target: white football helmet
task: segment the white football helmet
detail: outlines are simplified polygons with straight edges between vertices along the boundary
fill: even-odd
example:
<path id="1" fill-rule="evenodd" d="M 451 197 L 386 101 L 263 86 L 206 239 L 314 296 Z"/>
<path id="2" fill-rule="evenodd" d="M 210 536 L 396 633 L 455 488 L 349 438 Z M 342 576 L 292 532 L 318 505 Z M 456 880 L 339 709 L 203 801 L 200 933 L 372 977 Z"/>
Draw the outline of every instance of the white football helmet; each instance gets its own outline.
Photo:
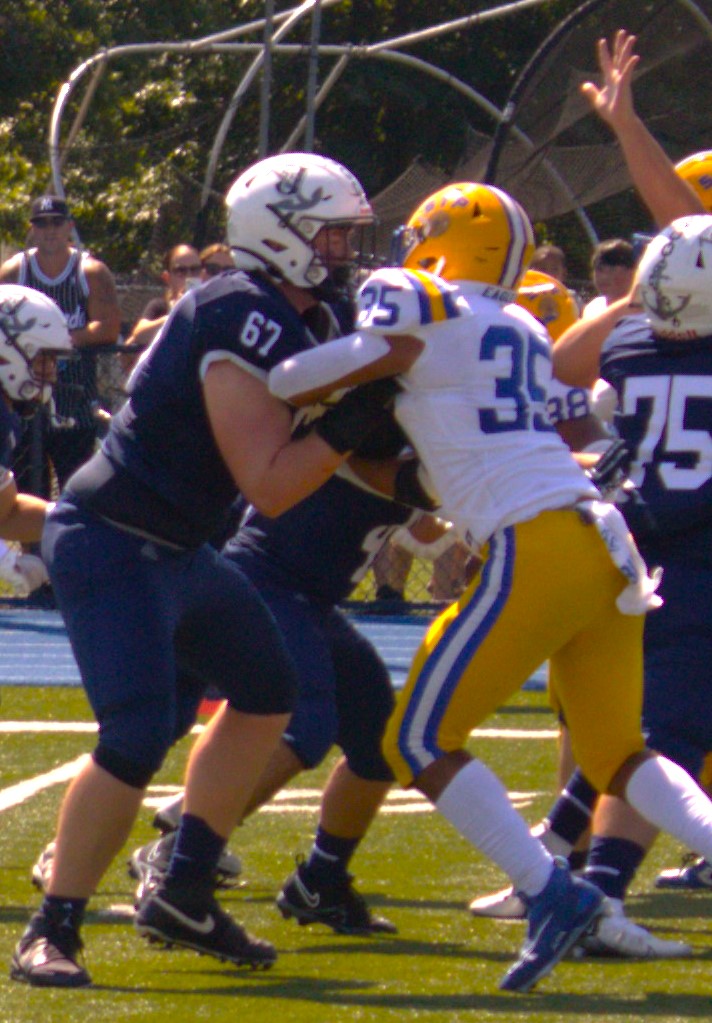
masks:
<path id="1" fill-rule="evenodd" d="M 323 226 L 370 225 L 374 224 L 374 215 L 363 188 L 353 174 L 338 162 L 320 155 L 305 153 L 289 153 L 269 157 L 251 166 L 238 177 L 229 190 L 225 199 L 228 212 L 227 237 L 237 267 L 245 270 L 262 269 L 301 288 L 311 289 L 324 284 L 333 268 L 315 252 L 311 242 Z"/>
<path id="2" fill-rule="evenodd" d="M 53 387 L 38 374 L 33 362 L 39 353 L 68 357 L 73 351 L 66 318 L 54 301 L 39 291 L 17 284 L 2 284 L 0 288 L 0 387 L 12 401 L 49 401 Z"/>
<path id="3" fill-rule="evenodd" d="M 676 219 L 649 243 L 638 266 L 637 277 L 638 290 L 645 314 L 655 333 L 663 337 L 683 340 L 712 335 L 712 215 L 698 215 Z"/>

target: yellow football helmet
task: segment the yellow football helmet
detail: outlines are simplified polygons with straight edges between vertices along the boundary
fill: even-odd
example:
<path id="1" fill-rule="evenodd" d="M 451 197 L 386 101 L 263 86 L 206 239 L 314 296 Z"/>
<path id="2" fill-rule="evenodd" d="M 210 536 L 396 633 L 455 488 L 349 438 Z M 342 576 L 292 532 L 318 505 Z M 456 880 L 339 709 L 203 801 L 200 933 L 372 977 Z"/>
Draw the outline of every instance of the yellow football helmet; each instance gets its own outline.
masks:
<path id="1" fill-rule="evenodd" d="M 700 199 L 708 213 L 712 213 L 712 149 L 691 155 L 676 164 L 675 170 L 693 189 Z"/>
<path id="2" fill-rule="evenodd" d="M 524 275 L 517 291 L 516 303 L 526 309 L 546 327 L 554 341 L 579 318 L 578 306 L 572 294 L 562 283 L 552 276 L 541 271 L 529 269 Z"/>
<path id="3" fill-rule="evenodd" d="M 447 280 L 469 280 L 515 290 L 534 253 L 534 233 L 528 217 L 520 205 L 506 193 L 492 186 L 473 183 L 455 183 L 446 186 L 432 195 L 421 204 L 409 220 L 401 240 L 404 267 L 411 269 L 425 269 Z"/>

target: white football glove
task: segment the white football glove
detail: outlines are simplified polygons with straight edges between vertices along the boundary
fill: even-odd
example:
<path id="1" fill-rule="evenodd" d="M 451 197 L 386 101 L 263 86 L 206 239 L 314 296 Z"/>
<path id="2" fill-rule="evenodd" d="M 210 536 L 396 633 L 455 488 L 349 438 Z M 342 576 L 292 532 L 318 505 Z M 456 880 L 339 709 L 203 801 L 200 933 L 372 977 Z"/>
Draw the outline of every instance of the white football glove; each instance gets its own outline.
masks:
<path id="1" fill-rule="evenodd" d="M 24 598 L 29 596 L 32 592 L 50 580 L 45 566 L 41 558 L 31 554 L 20 554 L 0 541 L 0 590 L 4 590 L 6 594 Z"/>

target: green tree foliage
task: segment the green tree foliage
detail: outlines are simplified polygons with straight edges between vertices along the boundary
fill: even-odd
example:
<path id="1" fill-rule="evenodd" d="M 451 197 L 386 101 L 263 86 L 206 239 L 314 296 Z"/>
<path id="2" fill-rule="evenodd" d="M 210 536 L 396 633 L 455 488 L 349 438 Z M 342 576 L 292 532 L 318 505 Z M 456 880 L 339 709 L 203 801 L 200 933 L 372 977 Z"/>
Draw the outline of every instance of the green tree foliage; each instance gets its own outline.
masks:
<path id="1" fill-rule="evenodd" d="M 227 104 L 254 57 L 254 53 L 206 54 L 155 53 L 106 61 L 96 92 L 63 165 L 62 184 L 71 201 L 82 240 L 118 273 L 155 268 L 163 249 L 179 239 L 207 242 L 223 234 L 221 195 L 234 176 L 257 156 L 260 107 L 259 81 L 255 82 L 240 105 L 219 160 L 211 203 L 201 212 L 200 197 L 209 151 Z M 0 179 L 4 200 L 0 212 L 0 239 L 22 244 L 31 197 L 52 186 L 47 143 L 50 118 L 61 85 L 79 65 L 108 47 L 202 38 L 264 17 L 262 0 L 150 0 L 20 0 L 0 14 L 0 54 L 4 70 L 0 106 Z M 372 194 L 387 185 L 417 156 L 447 168 L 462 156 L 470 127 L 492 132 L 494 126 L 476 107 L 445 84 L 401 64 L 363 58 L 359 46 L 399 36 L 498 6 L 494 1 L 444 0 L 434 7 L 430 0 L 345 0 L 321 11 L 322 42 L 355 46 L 354 58 L 318 113 L 315 148 L 349 164 Z M 556 22 L 577 6 L 575 0 L 554 0 L 522 13 L 408 46 L 401 51 L 439 66 L 501 107 L 515 76 Z M 307 47 L 296 59 L 275 55 L 269 130 L 269 150 L 278 151 L 306 109 Z M 80 77 L 63 111 L 61 145 L 65 144 L 91 79 L 92 73 Z M 284 40 L 308 44 L 310 23 L 308 16 Z M 319 62 L 320 82 L 333 65 L 333 57 Z M 275 0 L 277 12 L 294 8 L 295 1 Z M 261 32 L 245 38 L 259 43 Z"/>

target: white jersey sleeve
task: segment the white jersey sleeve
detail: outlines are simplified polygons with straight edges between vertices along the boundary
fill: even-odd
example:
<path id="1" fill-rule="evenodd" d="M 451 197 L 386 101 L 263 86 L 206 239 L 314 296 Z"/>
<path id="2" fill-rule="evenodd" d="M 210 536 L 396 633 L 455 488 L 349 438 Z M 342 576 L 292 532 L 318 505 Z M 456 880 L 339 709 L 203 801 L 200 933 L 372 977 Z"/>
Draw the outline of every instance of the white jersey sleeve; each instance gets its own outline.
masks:
<path id="1" fill-rule="evenodd" d="M 384 335 L 415 334 L 425 326 L 464 316 L 472 316 L 469 305 L 460 294 L 458 287 L 424 271 L 399 268 L 382 268 L 372 273 L 359 290 L 357 298 L 357 329 Z"/>

